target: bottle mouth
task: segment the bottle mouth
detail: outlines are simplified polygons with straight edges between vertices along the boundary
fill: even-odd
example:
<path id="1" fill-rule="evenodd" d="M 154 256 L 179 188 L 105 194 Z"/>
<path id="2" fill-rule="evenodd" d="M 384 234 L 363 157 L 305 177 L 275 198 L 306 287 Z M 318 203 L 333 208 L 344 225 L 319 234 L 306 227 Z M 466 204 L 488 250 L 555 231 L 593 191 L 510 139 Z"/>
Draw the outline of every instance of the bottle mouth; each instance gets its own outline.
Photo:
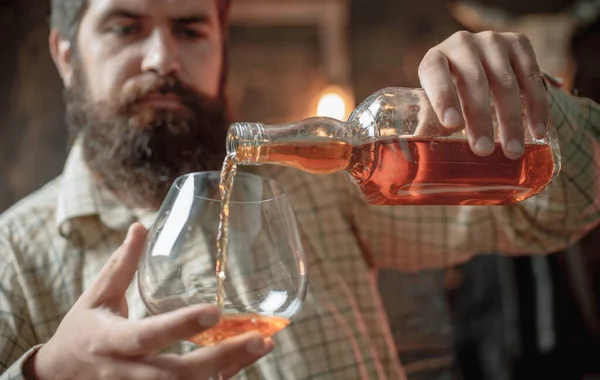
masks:
<path id="1" fill-rule="evenodd" d="M 230 126 L 227 134 L 226 141 L 226 148 L 227 154 L 231 154 L 237 151 L 239 146 L 240 132 L 240 123 L 235 123 Z"/>
<path id="2" fill-rule="evenodd" d="M 235 159 L 238 164 L 247 164 L 254 163 L 258 160 L 261 147 L 268 143 L 266 133 L 264 129 L 264 125 L 260 123 L 254 123 L 243 122 L 231 124 L 228 131 L 226 141 L 226 150 L 228 155 L 235 155 Z"/>

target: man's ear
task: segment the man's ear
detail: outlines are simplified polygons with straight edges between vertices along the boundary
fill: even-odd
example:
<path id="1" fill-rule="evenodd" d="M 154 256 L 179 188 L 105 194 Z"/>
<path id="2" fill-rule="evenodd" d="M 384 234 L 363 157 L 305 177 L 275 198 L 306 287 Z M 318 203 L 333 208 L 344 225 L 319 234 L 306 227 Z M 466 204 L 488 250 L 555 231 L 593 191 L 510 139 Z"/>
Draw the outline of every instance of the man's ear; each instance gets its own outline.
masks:
<path id="1" fill-rule="evenodd" d="M 71 59 L 72 57 L 72 51 L 71 42 L 61 36 L 57 29 L 53 29 L 50 33 L 49 38 L 49 45 L 51 54 L 55 64 L 62 79 L 65 87 L 70 87 L 73 80 L 73 67 Z"/>

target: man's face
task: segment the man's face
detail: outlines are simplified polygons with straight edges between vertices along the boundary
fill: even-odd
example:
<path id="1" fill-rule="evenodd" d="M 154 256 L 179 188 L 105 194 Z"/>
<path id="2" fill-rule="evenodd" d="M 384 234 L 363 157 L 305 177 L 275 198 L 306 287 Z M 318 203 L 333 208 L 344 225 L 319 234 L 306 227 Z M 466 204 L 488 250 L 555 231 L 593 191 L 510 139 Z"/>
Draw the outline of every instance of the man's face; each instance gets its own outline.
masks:
<path id="1" fill-rule="evenodd" d="M 221 78 L 223 67 L 223 36 L 215 0 L 89 0 L 89 5 L 82 19 L 76 43 L 64 60 L 72 70 L 70 80 L 65 78 L 66 90 L 67 121 L 72 129 L 82 135 L 84 156 L 87 164 L 100 182 L 132 207 L 158 207 L 176 177 L 189 172 L 219 169 L 224 156 L 227 119 L 227 109 L 221 86 Z"/>
<path id="2" fill-rule="evenodd" d="M 89 93 L 89 101 L 104 102 L 125 97 L 148 76 L 173 76 L 184 85 L 204 96 L 214 98 L 218 95 L 220 76 L 223 64 L 221 27 L 215 0 L 90 0 L 88 8 L 81 21 L 77 43 L 78 55 L 81 61 Z M 151 96 L 139 107 L 173 109 L 180 106 L 167 97 Z"/>

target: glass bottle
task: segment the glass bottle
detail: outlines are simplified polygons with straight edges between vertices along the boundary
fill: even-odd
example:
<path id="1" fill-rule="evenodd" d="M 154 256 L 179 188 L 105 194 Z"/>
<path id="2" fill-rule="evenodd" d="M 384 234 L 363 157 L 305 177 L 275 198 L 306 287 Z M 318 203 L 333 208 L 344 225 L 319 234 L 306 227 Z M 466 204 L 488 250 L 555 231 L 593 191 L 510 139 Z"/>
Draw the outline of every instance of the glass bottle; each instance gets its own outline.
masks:
<path id="1" fill-rule="evenodd" d="M 258 123 L 235 123 L 230 126 L 227 138 L 227 150 L 238 165 L 254 165 L 271 164 L 289 166 L 309 173 L 324 174 L 345 171 L 369 203 L 379 205 L 507 205 L 520 202 L 542 191 L 560 171 L 560 153 L 553 126 L 544 139 L 535 139 L 524 123 L 525 147 L 523 156 L 519 159 L 508 159 L 501 150 L 497 119 L 493 118 L 495 133 L 495 150 L 490 156 L 476 156 L 470 148 L 464 128 L 448 129 L 440 124 L 423 89 L 385 88 L 369 96 L 351 114 L 346 122 L 330 118 L 314 117 L 288 124 L 271 126 Z"/>

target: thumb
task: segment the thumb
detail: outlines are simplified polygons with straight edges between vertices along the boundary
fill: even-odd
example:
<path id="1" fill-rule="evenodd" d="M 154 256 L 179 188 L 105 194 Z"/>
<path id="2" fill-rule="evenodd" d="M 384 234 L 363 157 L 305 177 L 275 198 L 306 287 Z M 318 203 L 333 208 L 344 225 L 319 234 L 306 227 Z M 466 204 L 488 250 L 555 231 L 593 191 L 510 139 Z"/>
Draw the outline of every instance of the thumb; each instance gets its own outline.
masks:
<path id="1" fill-rule="evenodd" d="M 95 308 L 101 306 L 106 306 L 116 311 L 120 310 L 125 293 L 137 270 L 140 259 L 142 255 L 147 233 L 146 229 L 139 223 L 134 223 L 129 228 L 126 239 L 123 243 L 111 256 L 92 285 L 85 291 L 82 297 L 87 307 Z"/>

